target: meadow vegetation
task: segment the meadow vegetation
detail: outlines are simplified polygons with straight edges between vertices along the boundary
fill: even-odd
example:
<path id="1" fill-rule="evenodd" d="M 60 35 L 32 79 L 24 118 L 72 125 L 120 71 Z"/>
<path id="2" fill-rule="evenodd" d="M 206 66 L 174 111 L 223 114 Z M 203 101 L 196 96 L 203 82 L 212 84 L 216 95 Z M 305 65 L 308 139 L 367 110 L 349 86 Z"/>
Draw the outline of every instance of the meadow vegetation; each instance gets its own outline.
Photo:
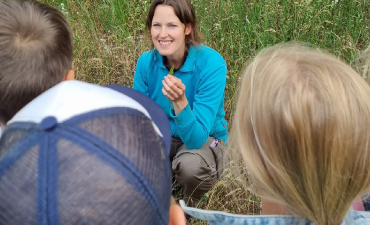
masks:
<path id="1" fill-rule="evenodd" d="M 234 108 L 234 98 L 243 65 L 261 49 L 282 42 L 295 41 L 304 42 L 327 51 L 335 55 L 355 67 L 356 58 L 370 43 L 370 0 L 292 0 L 192 0 L 199 23 L 200 30 L 204 37 L 204 44 L 216 49 L 223 56 L 227 63 L 228 71 L 225 106 L 228 120 L 231 121 L 231 114 Z M 63 11 L 68 18 L 72 26 L 75 40 L 74 63 L 77 79 L 98 84 L 117 84 L 132 86 L 137 58 L 144 52 L 150 49 L 150 40 L 145 31 L 145 24 L 146 14 L 150 4 L 149 0 L 41 0 Z M 259 198 L 241 188 L 237 181 L 246 177 L 233 177 L 229 172 L 209 194 L 205 195 L 200 207 L 238 213 L 259 213 Z M 194 220 L 193 224 L 203 224 Z"/>

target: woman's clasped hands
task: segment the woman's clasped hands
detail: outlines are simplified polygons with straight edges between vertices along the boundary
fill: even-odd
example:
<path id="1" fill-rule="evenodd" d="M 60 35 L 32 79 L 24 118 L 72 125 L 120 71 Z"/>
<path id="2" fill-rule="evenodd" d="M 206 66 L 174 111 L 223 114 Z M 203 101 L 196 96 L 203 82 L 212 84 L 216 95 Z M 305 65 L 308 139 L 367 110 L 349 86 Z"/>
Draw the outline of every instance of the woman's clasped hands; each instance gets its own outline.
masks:
<path id="1" fill-rule="evenodd" d="M 180 79 L 176 77 L 171 75 L 164 76 L 164 80 L 162 80 L 163 88 L 162 87 L 162 92 L 168 99 L 168 100 L 173 102 L 174 104 L 173 105 L 176 116 L 177 115 L 187 106 L 188 102 L 185 95 L 185 86 Z"/>

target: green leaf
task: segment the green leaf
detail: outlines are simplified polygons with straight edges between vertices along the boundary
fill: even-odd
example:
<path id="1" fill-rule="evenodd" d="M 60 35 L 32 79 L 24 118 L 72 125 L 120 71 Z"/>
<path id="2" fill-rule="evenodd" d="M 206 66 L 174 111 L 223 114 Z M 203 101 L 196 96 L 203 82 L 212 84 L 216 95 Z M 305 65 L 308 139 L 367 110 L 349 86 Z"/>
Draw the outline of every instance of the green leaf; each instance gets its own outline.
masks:
<path id="1" fill-rule="evenodd" d="M 173 65 L 170 70 L 169 73 L 171 75 L 173 75 L 174 69 L 174 65 Z"/>

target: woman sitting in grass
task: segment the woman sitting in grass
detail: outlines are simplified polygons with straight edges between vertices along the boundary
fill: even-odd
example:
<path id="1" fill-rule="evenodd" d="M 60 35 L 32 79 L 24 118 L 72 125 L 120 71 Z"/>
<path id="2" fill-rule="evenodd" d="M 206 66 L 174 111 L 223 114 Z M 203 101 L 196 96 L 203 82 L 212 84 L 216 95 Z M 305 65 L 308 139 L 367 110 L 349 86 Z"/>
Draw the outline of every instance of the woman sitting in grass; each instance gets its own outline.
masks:
<path id="1" fill-rule="evenodd" d="M 369 171 L 370 159 L 370 88 L 362 78 L 349 66 L 332 56 L 319 51 L 294 44 L 279 45 L 265 49 L 250 63 L 243 73 L 243 77 L 239 93 L 231 136 L 234 147 L 241 154 L 253 185 L 253 189 L 262 197 L 262 215 L 254 216 L 246 216 L 200 210 L 183 206 L 185 212 L 197 218 L 207 220 L 211 224 L 276 224 L 359 225 L 370 224 L 370 213 L 354 211 L 351 206 L 354 200 L 368 191 L 370 187 L 370 175 Z"/>
<path id="2" fill-rule="evenodd" d="M 226 83 L 226 64 L 221 55 L 213 49 L 200 44 L 201 40 L 198 30 L 194 10 L 189 0 L 155 0 L 151 4 L 146 24 L 147 31 L 149 31 L 154 49 L 141 55 L 138 61 L 135 74 L 133 88 L 152 98 L 165 112 L 170 122 L 172 141 L 170 158 L 172 162 L 172 168 L 178 182 L 182 186 L 186 201 L 194 206 L 202 195 L 210 189 L 221 174 L 223 157 L 223 144 L 227 141 L 228 135 L 227 124 L 224 118 L 224 91 Z"/>

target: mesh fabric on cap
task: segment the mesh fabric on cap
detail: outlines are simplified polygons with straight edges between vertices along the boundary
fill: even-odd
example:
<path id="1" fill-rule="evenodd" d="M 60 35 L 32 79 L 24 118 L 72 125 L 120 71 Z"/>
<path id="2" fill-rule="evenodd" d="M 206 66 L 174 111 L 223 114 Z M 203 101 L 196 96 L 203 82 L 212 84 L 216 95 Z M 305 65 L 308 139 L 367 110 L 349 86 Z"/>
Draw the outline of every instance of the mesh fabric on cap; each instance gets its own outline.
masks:
<path id="1" fill-rule="evenodd" d="M 170 166 L 163 139 L 155 131 L 151 120 L 141 112 L 128 108 L 109 108 L 95 111 L 74 117 L 47 130 L 38 123 L 16 122 L 9 125 L 0 141 L 0 224 L 46 224 L 168 224 L 168 211 L 170 202 L 171 184 Z"/>

